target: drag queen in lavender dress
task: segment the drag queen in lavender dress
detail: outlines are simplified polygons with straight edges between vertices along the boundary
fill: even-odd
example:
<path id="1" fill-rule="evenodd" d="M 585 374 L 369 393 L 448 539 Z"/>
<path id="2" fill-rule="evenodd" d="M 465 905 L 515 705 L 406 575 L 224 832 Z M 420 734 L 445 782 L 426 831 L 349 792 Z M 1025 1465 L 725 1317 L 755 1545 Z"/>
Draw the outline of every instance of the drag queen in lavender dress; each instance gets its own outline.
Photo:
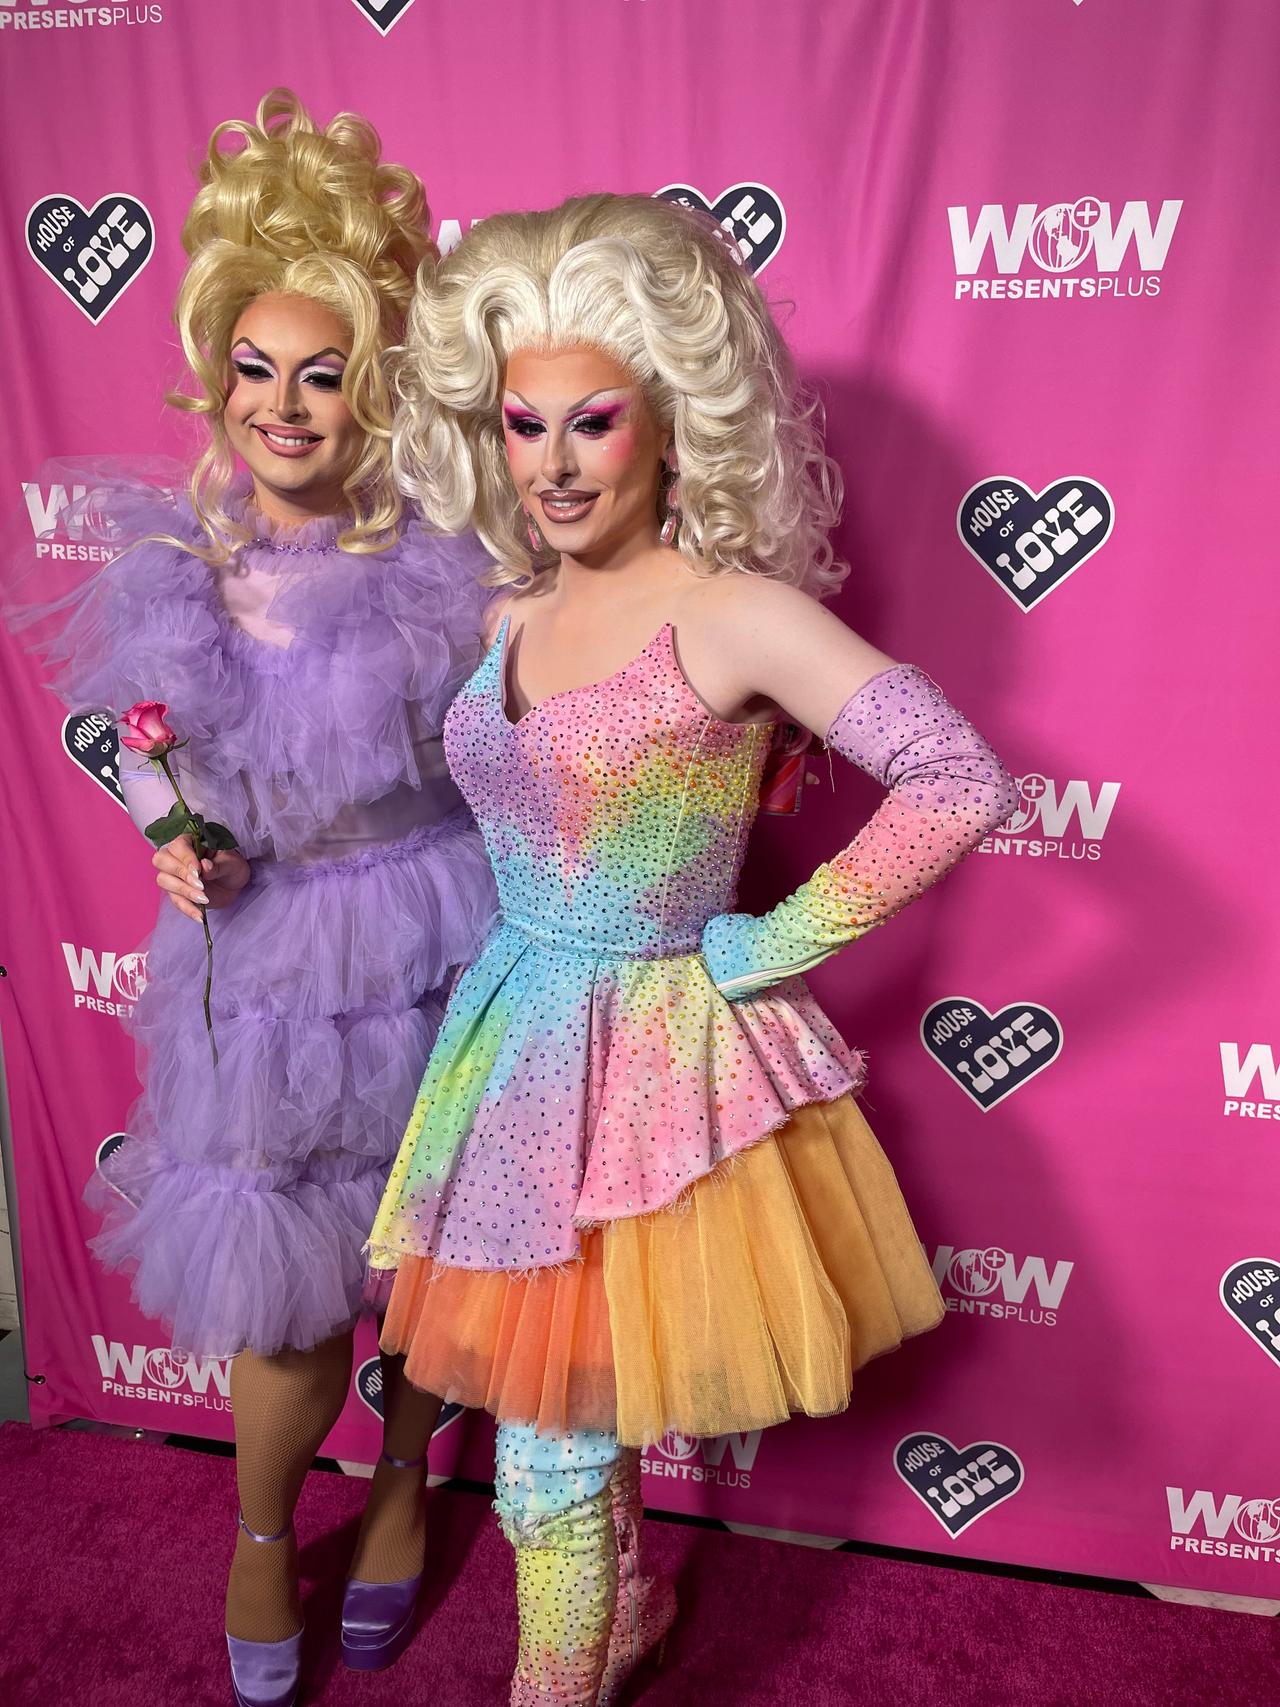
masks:
<path id="1" fill-rule="evenodd" d="M 176 312 L 197 392 L 182 403 L 207 421 L 211 441 L 191 480 L 165 484 L 92 467 L 58 474 L 88 489 L 62 527 L 117 548 L 106 568 L 37 615 L 37 639 L 68 702 L 122 713 L 133 701 L 162 701 L 184 746 L 173 755 L 188 804 L 229 827 L 240 848 L 200 863 L 184 837 L 154 855 L 165 900 L 148 952 L 149 982 L 133 1016 L 143 1088 L 125 1142 L 103 1167 L 93 1195 L 105 1214 L 96 1254 L 132 1274 L 136 1302 L 192 1354 L 229 1357 L 242 1517 L 226 1600 L 233 1694 L 238 1702 L 283 1707 L 297 1694 L 301 1620 L 292 1514 L 306 1472 L 345 1401 L 364 1270 L 361 1252 L 430 1050 L 452 969 L 474 957 L 492 918 L 492 882 L 482 845 L 443 760 L 441 729 L 449 702 L 480 656 L 485 555 L 474 540 L 433 538 L 403 510 L 390 473 L 390 405 L 379 358 L 400 334 L 417 265 L 432 254 L 422 186 L 408 170 L 380 161 L 377 136 L 351 114 L 319 131 L 288 92 L 274 91 L 251 122 L 215 131 L 183 238 L 190 257 Z M 422 1456 L 440 1401 L 408 1387 L 397 1358 L 383 1358 L 385 1436 L 343 1609 L 344 1658 L 363 1670 L 390 1663 L 408 1639 L 423 1557 Z M 139 827 L 165 815 L 173 795 L 144 759 L 126 755 L 124 796 Z M 200 1001 L 205 963 L 202 910 L 213 932 L 215 1068 Z"/>

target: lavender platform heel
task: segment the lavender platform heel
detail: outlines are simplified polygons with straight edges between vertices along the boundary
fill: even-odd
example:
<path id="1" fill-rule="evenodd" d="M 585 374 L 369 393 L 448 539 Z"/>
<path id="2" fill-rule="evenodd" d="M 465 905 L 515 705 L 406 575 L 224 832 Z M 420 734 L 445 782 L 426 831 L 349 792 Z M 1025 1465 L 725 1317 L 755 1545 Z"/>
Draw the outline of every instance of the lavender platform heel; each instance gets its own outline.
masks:
<path id="1" fill-rule="evenodd" d="M 422 1572 L 413 1577 L 390 1583 L 369 1583 L 353 1578 L 348 1578 L 343 1602 L 341 1632 L 342 1657 L 347 1667 L 359 1671 L 378 1671 L 390 1666 L 398 1659 L 413 1636 Z M 409 1469 L 425 1465 L 426 1453 L 414 1459 L 401 1459 L 384 1452 L 381 1457 L 396 1469 Z"/>
<path id="2" fill-rule="evenodd" d="M 233 1696 L 237 1707 L 293 1707 L 297 1700 L 300 1679 L 302 1635 L 300 1630 L 296 1635 L 278 1642 L 257 1642 L 226 1635 Z M 274 1535 L 262 1535 L 250 1530 L 241 1513 L 239 1527 L 254 1542 L 268 1544 L 281 1541 L 291 1533 L 292 1523 Z"/>

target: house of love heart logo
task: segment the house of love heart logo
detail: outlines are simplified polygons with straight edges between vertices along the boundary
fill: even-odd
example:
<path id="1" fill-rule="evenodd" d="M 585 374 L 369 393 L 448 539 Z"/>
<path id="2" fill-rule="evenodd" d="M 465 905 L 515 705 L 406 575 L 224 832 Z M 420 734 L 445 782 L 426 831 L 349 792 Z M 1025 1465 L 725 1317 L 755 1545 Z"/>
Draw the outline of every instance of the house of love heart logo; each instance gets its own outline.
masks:
<path id="1" fill-rule="evenodd" d="M 108 1135 L 98 1146 L 95 1157 L 95 1169 L 102 1184 L 136 1209 L 140 1207 L 140 1201 L 120 1186 L 112 1177 L 110 1172 L 102 1172 L 104 1163 L 108 1163 L 129 1140 L 128 1134 L 121 1132 L 115 1132 Z"/>
<path id="2" fill-rule="evenodd" d="M 119 778 L 119 745 L 116 725 L 108 714 L 102 710 L 69 715 L 64 719 L 61 732 L 63 748 L 66 755 L 122 807 L 126 806 Z"/>
<path id="3" fill-rule="evenodd" d="M 383 1372 L 381 1359 L 375 1355 L 362 1363 L 356 1372 L 355 1379 L 356 1392 L 365 1405 L 380 1419 L 384 1418 Z M 431 1438 L 439 1435 L 464 1413 L 465 1407 L 451 1401 L 442 1406 Z"/>
<path id="4" fill-rule="evenodd" d="M 1032 609 L 1102 547 L 1111 534 L 1115 508 L 1107 491 L 1097 482 L 1078 476 L 1057 479 L 1036 495 L 1016 477 L 998 476 L 978 482 L 961 500 L 957 514 L 957 530 L 966 547 L 1024 612 Z"/>
<path id="5" fill-rule="evenodd" d="M 413 0 L 353 0 L 353 2 L 384 37 L 413 4 Z"/>
<path id="6" fill-rule="evenodd" d="M 786 219 L 781 201 L 771 190 L 761 184 L 744 182 L 723 191 L 713 204 L 699 190 L 683 184 L 669 185 L 654 193 L 657 199 L 663 199 L 710 214 L 734 242 L 743 262 L 753 274 L 759 274 L 778 251 L 785 235 Z"/>
<path id="7" fill-rule="evenodd" d="M 1280 1259 L 1253 1258 L 1235 1264 L 1223 1275 L 1220 1285 L 1220 1295 L 1223 1305 L 1249 1335 L 1275 1363 L 1280 1364 Z"/>
<path id="8" fill-rule="evenodd" d="M 1062 1049 L 1063 1031 L 1060 1021 L 1047 1008 L 1032 1002 L 1018 1001 L 993 1014 L 973 998 L 949 997 L 933 1004 L 921 1019 L 921 1039 L 928 1052 L 985 1112 L 1050 1065 Z"/>
<path id="9" fill-rule="evenodd" d="M 1024 1466 L 1015 1452 L 995 1442 L 980 1442 L 959 1450 L 943 1435 L 927 1432 L 908 1435 L 893 1449 L 896 1472 L 953 1538 L 1020 1489 L 1024 1479 Z"/>
<path id="10" fill-rule="evenodd" d="M 88 212 L 76 198 L 60 194 L 43 198 L 34 205 L 27 216 L 26 239 L 30 254 L 93 324 L 98 322 L 144 268 L 154 248 L 154 223 L 143 203 L 128 195 L 114 194 L 104 197 Z"/>

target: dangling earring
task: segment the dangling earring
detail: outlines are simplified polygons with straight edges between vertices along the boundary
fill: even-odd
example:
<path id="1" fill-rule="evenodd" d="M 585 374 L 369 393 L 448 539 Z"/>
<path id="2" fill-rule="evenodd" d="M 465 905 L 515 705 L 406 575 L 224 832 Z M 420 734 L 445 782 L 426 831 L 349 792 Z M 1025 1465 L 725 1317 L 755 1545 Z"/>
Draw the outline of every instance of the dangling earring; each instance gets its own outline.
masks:
<path id="1" fill-rule="evenodd" d="M 545 550 L 545 544 L 530 512 L 527 508 L 523 510 L 532 555 L 536 558 Z"/>
<path id="2" fill-rule="evenodd" d="M 663 546 L 670 547 L 677 540 L 680 523 L 679 490 L 679 480 L 677 476 L 667 489 L 665 497 L 666 505 L 666 514 L 660 529 L 660 541 Z"/>

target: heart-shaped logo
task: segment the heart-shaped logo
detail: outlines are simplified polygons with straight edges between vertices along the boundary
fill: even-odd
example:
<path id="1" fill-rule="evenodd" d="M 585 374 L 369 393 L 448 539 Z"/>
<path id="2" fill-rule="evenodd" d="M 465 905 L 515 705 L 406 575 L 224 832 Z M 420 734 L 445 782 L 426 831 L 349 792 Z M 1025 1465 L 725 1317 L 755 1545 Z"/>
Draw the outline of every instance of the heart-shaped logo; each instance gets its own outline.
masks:
<path id="1" fill-rule="evenodd" d="M 1020 1489 L 1024 1479 L 1024 1466 L 1015 1452 L 1000 1443 L 979 1442 L 960 1450 L 942 1435 L 926 1432 L 908 1435 L 894 1448 L 894 1463 L 898 1474 L 953 1538 Z"/>
<path id="2" fill-rule="evenodd" d="M 384 36 L 413 4 L 413 0 L 353 0 L 354 4 Z"/>
<path id="3" fill-rule="evenodd" d="M 1220 1298 L 1225 1308 L 1274 1362 L 1280 1365 L 1280 1259 L 1253 1258 L 1237 1263 L 1223 1275 L 1220 1285 Z"/>
<path id="4" fill-rule="evenodd" d="M 355 1385 L 359 1397 L 379 1419 L 384 1419 L 383 1382 L 382 1363 L 379 1357 L 375 1356 L 366 1360 L 356 1372 Z M 438 1435 L 464 1413 L 466 1408 L 454 1402 L 446 1402 L 441 1408 L 433 1433 L 433 1438 Z"/>
<path id="5" fill-rule="evenodd" d="M 1114 523 L 1114 505 L 1108 492 L 1099 483 L 1081 476 L 1058 478 L 1036 495 L 1018 479 L 1002 475 L 978 482 L 962 499 L 957 512 L 957 528 L 962 542 L 1023 611 L 1029 611 L 1107 542 Z"/>
<path id="6" fill-rule="evenodd" d="M 124 1190 L 112 1177 L 110 1171 L 103 1172 L 104 1164 L 110 1161 L 124 1144 L 128 1143 L 128 1133 L 116 1132 L 107 1136 L 98 1147 L 95 1158 L 95 1168 L 104 1184 L 118 1196 L 136 1209 L 140 1207 L 139 1200 Z"/>
<path id="7" fill-rule="evenodd" d="M 142 202 L 123 193 L 103 197 L 90 213 L 73 196 L 57 195 L 44 198 L 33 206 L 27 217 L 26 238 L 30 254 L 92 322 L 97 323 L 147 264 L 154 246 L 154 222 Z"/>
<path id="8" fill-rule="evenodd" d="M 733 241 L 742 261 L 753 274 L 761 273 L 781 246 L 786 230 L 785 212 L 779 198 L 763 184 L 744 182 L 726 188 L 712 204 L 699 190 L 684 184 L 669 185 L 654 193 L 657 199 L 663 199 L 710 214 Z"/>
<path id="9" fill-rule="evenodd" d="M 126 806 L 119 778 L 119 743 L 116 725 L 108 713 L 100 710 L 70 715 L 64 719 L 61 732 L 63 748 L 68 757 L 121 806 Z"/>
<path id="10" fill-rule="evenodd" d="M 128 1134 L 121 1132 L 115 1132 L 107 1136 L 98 1147 L 95 1158 L 95 1167 L 99 1168 L 116 1153 L 127 1140 Z"/>
<path id="11" fill-rule="evenodd" d="M 1062 1048 L 1063 1028 L 1051 1010 L 1033 1002 L 1015 1002 L 993 1014 L 972 998 L 956 996 L 934 1003 L 923 1016 L 920 1029 L 922 1042 L 930 1054 L 985 1112 L 1053 1063 Z"/>

